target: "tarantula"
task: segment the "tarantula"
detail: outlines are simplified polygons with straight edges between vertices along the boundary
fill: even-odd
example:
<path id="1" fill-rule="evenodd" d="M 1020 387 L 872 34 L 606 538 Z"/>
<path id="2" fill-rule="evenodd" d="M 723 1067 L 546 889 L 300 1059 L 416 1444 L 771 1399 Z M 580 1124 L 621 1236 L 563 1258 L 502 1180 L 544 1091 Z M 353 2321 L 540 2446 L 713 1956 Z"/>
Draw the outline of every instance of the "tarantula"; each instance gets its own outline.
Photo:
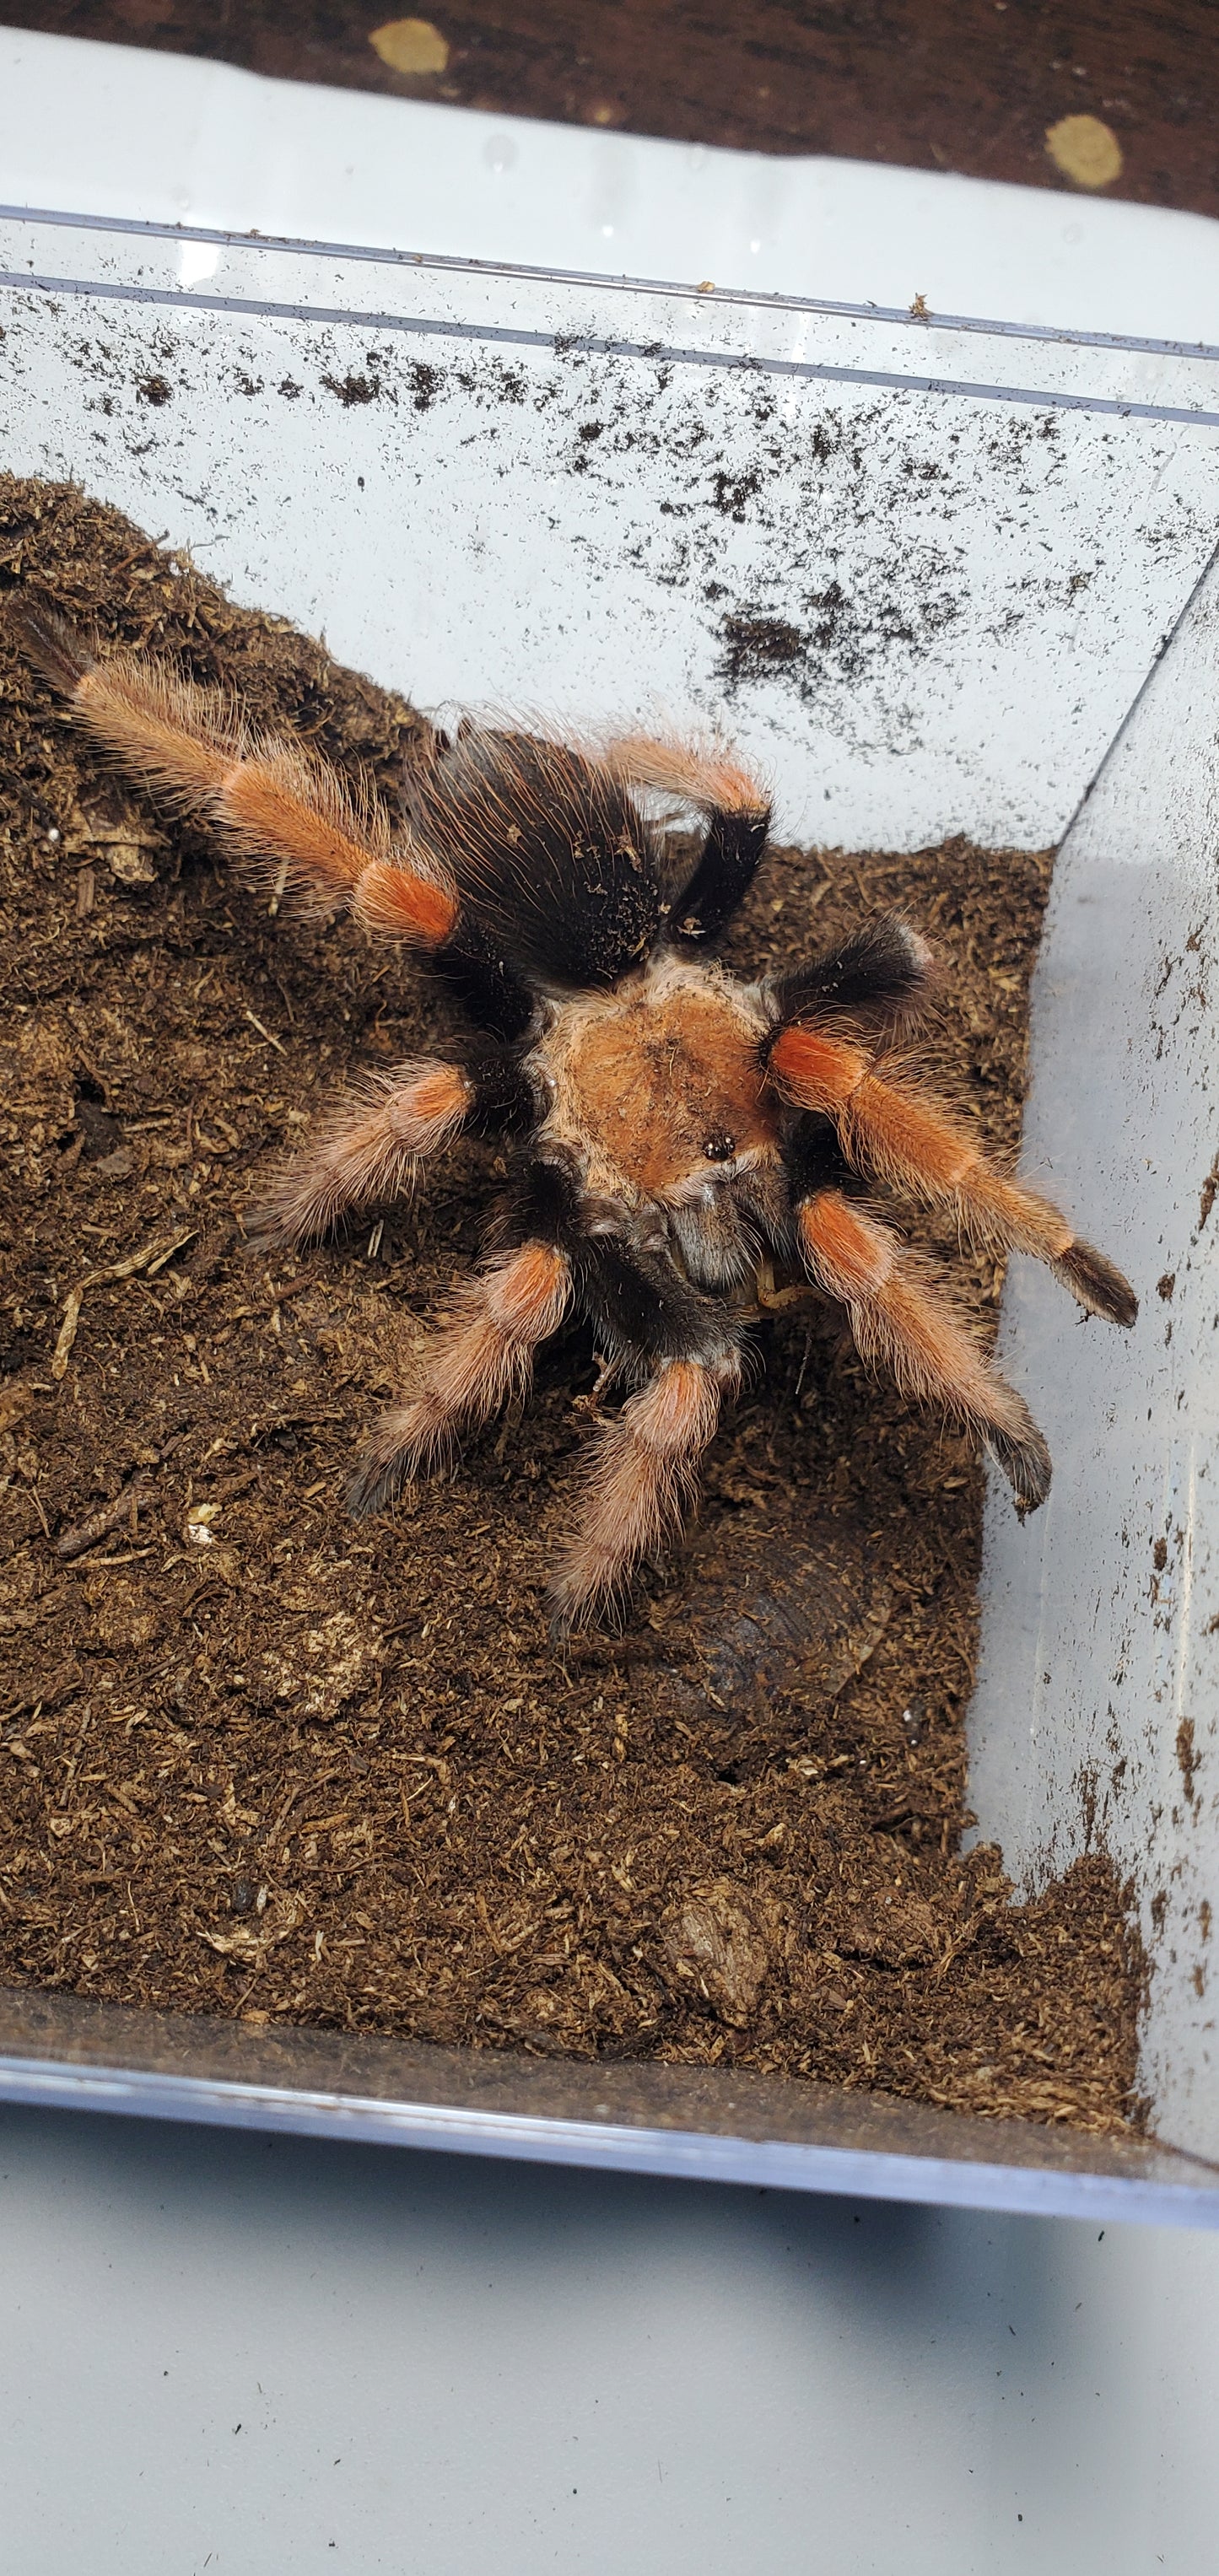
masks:
<path id="1" fill-rule="evenodd" d="M 325 1233 L 344 1212 L 408 1187 L 420 1162 L 472 1127 L 504 1137 L 510 1176 L 492 1219 L 482 1268 L 454 1293 L 406 1398 L 375 1427 L 350 1489 L 355 1512 L 372 1512 L 530 1383 L 534 1351 L 574 1307 L 592 1324 L 604 1374 L 636 1388 L 593 1435 L 577 1519 L 551 1586 L 557 1630 L 619 1601 L 638 1560 L 681 1520 L 724 1399 L 738 1387 L 746 1329 L 783 1277 L 844 1306 L 858 1350 L 913 1396 L 936 1403 L 975 1434 L 1009 1478 L 1019 1509 L 1040 1506 L 1050 1485 L 1049 1451 L 1022 1398 L 984 1358 L 932 1271 L 872 1205 L 877 1183 L 951 1214 L 970 1238 L 1044 1260 L 1084 1308 L 1130 1326 L 1138 1309 L 1128 1282 L 1046 1199 L 988 1163 L 967 1132 L 903 1070 L 895 1049 L 927 1005 L 932 955 L 912 927 L 888 914 L 793 971 L 746 984 L 715 961 L 710 945 L 739 906 L 765 853 L 770 817 L 766 790 L 726 751 L 631 735 L 590 749 L 463 720 L 453 739 L 437 732 L 404 780 L 405 826 L 394 838 L 386 814 L 289 739 L 259 737 L 225 698 L 189 684 L 170 666 L 123 653 L 99 661 L 64 628 L 28 612 L 19 619 L 26 646 L 94 736 L 149 788 L 208 819 L 242 857 L 330 909 L 342 898 L 364 930 L 413 945 L 462 1002 L 476 1032 L 447 1059 L 416 1059 L 368 1077 L 281 1180 L 260 1220 L 264 1243 L 300 1245 Z M 683 854 L 656 816 L 658 797 L 702 818 L 701 849 Z"/>

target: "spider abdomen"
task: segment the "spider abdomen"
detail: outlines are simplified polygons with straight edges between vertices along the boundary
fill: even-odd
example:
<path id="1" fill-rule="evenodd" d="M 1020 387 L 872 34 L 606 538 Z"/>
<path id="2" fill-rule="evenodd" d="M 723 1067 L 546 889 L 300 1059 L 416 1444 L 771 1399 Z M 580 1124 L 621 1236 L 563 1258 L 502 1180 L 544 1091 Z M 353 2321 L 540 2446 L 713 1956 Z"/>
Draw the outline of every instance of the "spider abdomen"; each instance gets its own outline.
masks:
<path id="1" fill-rule="evenodd" d="M 433 766 L 412 821 L 416 840 L 435 862 L 452 869 L 467 917 L 454 942 L 459 956 L 472 930 L 476 947 L 485 940 L 524 984 L 605 990 L 647 958 L 667 919 L 668 907 L 661 885 L 662 860 L 655 834 L 627 789 L 575 749 L 520 732 L 466 726 Z"/>

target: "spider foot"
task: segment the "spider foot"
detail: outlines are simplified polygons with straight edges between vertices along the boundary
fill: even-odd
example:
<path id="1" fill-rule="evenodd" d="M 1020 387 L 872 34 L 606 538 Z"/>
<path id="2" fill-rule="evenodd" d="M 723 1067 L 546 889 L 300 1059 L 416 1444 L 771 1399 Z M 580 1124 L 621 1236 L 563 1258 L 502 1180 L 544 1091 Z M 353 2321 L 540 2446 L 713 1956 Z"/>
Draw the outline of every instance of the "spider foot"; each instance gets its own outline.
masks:
<path id="1" fill-rule="evenodd" d="M 1115 1265 L 1093 1246 L 1077 1238 L 1053 1265 L 1073 1295 L 1087 1311 L 1096 1313 L 1126 1328 L 1133 1326 L 1138 1314 L 1138 1301 L 1129 1283 Z"/>
<path id="2" fill-rule="evenodd" d="M 388 1411 L 375 1426 L 358 1459 L 346 1491 L 349 1514 L 356 1519 L 367 1518 L 396 1502 L 417 1476 L 430 1472 L 452 1455 L 453 1444 L 450 1428 L 436 1407 L 425 1398 Z"/>
<path id="3" fill-rule="evenodd" d="M 1025 1430 L 1017 1434 L 989 1422 L 982 1431 L 984 1445 L 1010 1483 L 1017 1511 L 1023 1516 L 1039 1509 L 1047 1499 L 1051 1483 L 1052 1463 L 1046 1440 L 1030 1417 Z"/>

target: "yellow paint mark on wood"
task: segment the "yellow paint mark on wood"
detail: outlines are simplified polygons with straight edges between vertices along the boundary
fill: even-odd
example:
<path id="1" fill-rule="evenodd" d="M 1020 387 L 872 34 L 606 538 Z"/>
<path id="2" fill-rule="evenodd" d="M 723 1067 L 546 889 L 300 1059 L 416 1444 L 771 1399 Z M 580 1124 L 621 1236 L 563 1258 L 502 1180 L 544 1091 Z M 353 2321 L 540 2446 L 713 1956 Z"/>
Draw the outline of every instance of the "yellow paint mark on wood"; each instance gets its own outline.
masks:
<path id="1" fill-rule="evenodd" d="M 1046 147 L 1057 168 L 1076 185 L 1090 190 L 1110 186 L 1120 176 L 1123 168 L 1123 155 L 1117 137 L 1108 125 L 1090 114 L 1066 116 L 1046 131 Z"/>
<path id="2" fill-rule="evenodd" d="M 404 18 L 386 23 L 370 32 L 369 42 L 382 62 L 390 69 L 405 74 L 427 74 L 443 72 L 448 66 L 450 49 L 446 40 L 432 23 L 418 18 Z"/>

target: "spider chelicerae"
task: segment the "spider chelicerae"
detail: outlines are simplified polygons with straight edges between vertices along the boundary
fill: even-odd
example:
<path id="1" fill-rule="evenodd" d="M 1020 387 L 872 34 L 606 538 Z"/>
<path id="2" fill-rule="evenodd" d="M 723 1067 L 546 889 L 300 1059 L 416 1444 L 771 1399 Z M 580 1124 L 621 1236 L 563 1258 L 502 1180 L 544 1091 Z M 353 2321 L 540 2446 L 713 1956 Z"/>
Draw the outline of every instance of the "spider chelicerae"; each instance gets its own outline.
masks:
<path id="1" fill-rule="evenodd" d="M 324 1235 L 345 1212 L 408 1188 L 420 1162 L 472 1127 L 502 1137 L 509 1177 L 491 1216 L 483 1267 L 454 1293 L 403 1400 L 376 1425 L 350 1488 L 355 1512 L 373 1512 L 529 1384 L 536 1347 L 576 1308 L 591 1324 L 607 1382 L 633 1389 L 592 1433 L 574 1522 L 551 1583 L 557 1631 L 622 1602 L 635 1566 L 681 1519 L 757 1313 L 803 1291 L 840 1302 L 863 1357 L 967 1427 L 999 1463 L 1022 1510 L 1045 1500 L 1050 1455 L 1023 1399 L 986 1360 L 927 1258 L 908 1247 L 874 1202 L 886 1188 L 950 1214 L 971 1240 L 1040 1257 L 1085 1308 L 1128 1326 L 1138 1310 L 1129 1284 L 1047 1199 L 989 1163 L 968 1133 L 903 1067 L 900 1048 L 930 997 L 931 951 L 895 914 L 869 920 L 845 943 L 778 976 L 740 981 L 712 953 L 765 856 L 770 815 L 766 791 L 726 750 L 630 735 L 588 748 L 464 720 L 453 738 L 437 731 L 403 778 L 403 828 L 290 739 L 257 735 L 226 698 L 188 683 L 171 665 L 122 653 L 101 660 L 52 618 L 18 610 L 24 644 L 93 735 L 152 791 L 207 819 L 243 859 L 328 909 L 345 900 L 364 930 L 412 945 L 464 1005 L 472 1033 L 449 1053 L 367 1076 L 276 1186 L 260 1220 L 263 1243 L 299 1245 Z M 665 830 L 657 800 L 701 818 L 700 847 Z"/>

